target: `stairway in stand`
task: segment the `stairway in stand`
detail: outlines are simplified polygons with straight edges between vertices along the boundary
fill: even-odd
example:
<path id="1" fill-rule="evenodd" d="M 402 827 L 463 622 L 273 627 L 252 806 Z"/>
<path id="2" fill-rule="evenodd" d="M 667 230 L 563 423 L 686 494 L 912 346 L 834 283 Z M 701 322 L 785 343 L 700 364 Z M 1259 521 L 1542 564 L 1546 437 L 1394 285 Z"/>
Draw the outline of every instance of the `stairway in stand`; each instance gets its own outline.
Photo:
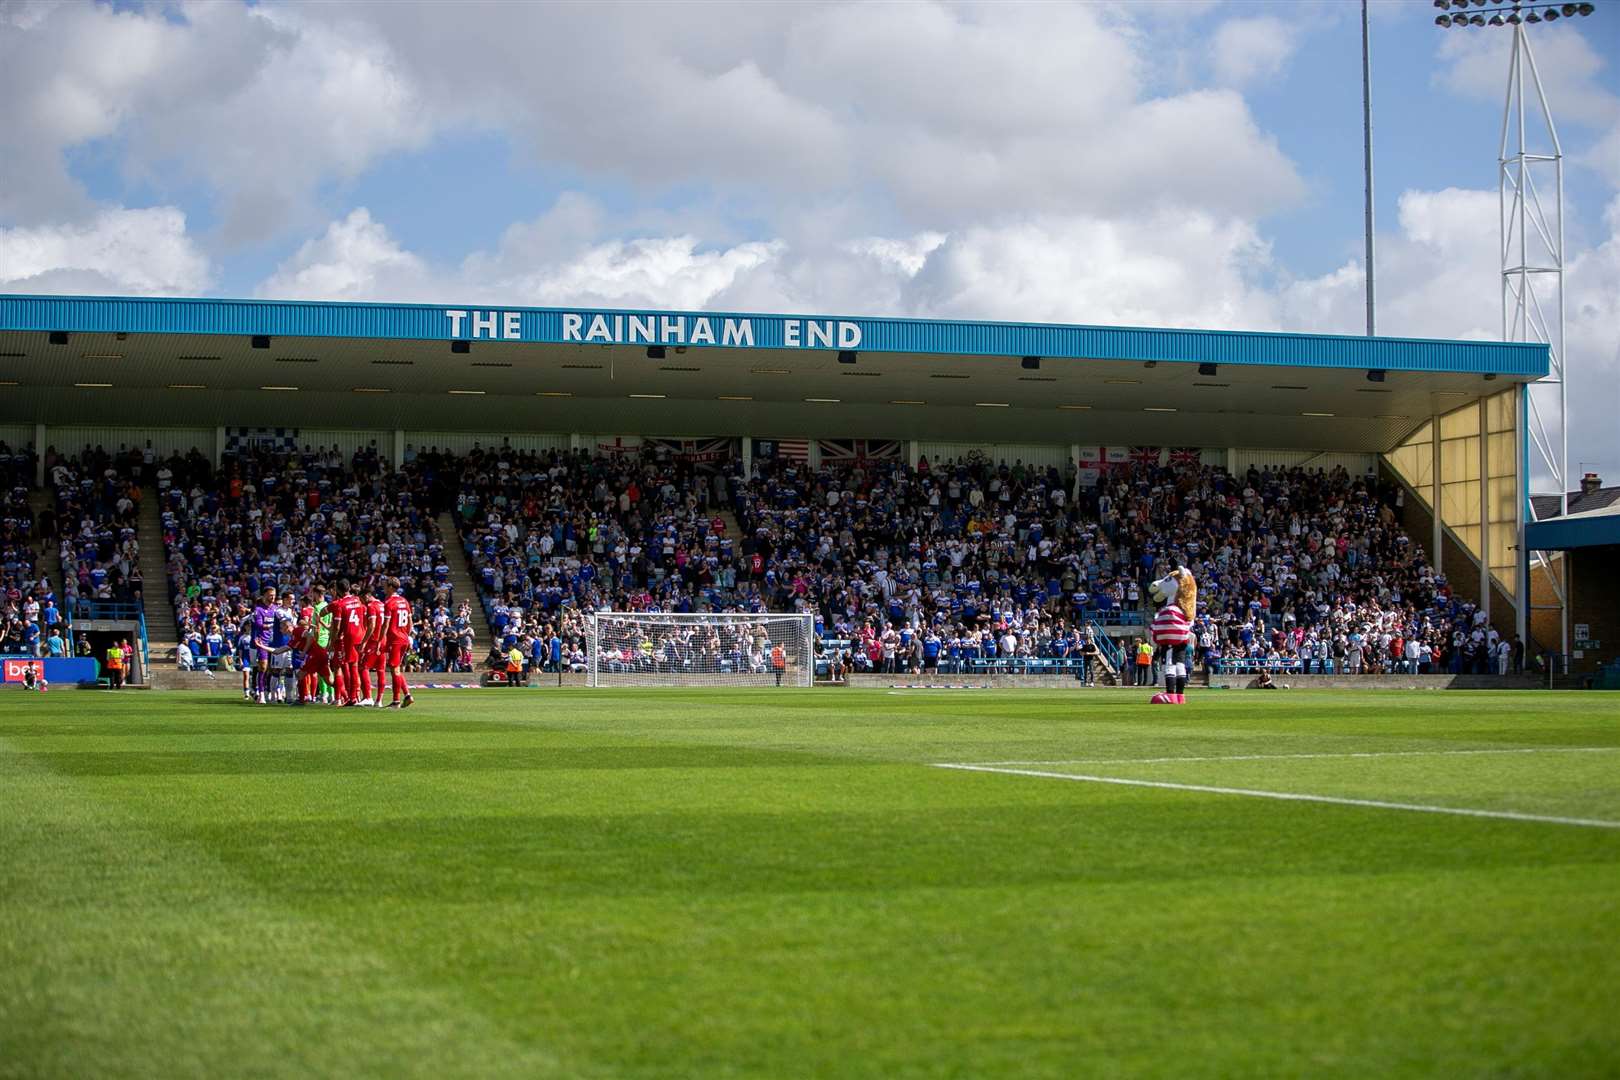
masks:
<path id="1" fill-rule="evenodd" d="M 722 508 L 710 511 L 711 516 L 717 516 L 725 523 L 725 535 L 731 538 L 740 550 L 743 537 L 743 530 L 734 512 L 729 508 Z"/>
<path id="2" fill-rule="evenodd" d="M 457 606 L 463 600 L 471 601 L 471 618 L 475 635 L 474 646 L 474 662 L 479 664 L 488 651 L 492 638 L 476 580 L 473 575 L 452 516 L 448 511 L 439 515 L 436 520 L 444 547 L 454 599 Z"/>
<path id="3" fill-rule="evenodd" d="M 139 565 L 142 581 L 149 654 L 152 666 L 160 671 L 170 669 L 174 663 L 178 636 L 173 607 L 169 600 L 165 550 L 158 497 L 154 487 L 143 488 L 137 530 L 139 549 Z"/>
<path id="4" fill-rule="evenodd" d="M 58 599 L 59 604 L 63 602 L 65 582 L 62 571 L 59 542 L 52 542 L 42 553 L 38 562 L 38 571 L 48 579 Z M 47 490 L 30 491 L 28 498 L 29 507 L 36 523 L 43 511 L 54 508 L 54 495 Z"/>

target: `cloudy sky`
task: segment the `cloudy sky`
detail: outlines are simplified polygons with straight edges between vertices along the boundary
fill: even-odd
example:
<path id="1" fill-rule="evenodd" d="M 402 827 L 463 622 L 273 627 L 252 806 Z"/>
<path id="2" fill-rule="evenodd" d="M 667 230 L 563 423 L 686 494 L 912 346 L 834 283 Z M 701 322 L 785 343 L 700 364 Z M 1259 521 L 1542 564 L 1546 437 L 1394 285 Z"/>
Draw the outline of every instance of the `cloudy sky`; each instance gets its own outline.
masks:
<path id="1" fill-rule="evenodd" d="M 1359 18 L 1348 0 L 1253 3 L 641 3 L 81 4 L 0 2 L 0 291 L 671 307 L 1346 332 L 1363 330 Z M 1429 0 L 1386 0 L 1373 4 L 1380 332 L 1452 338 L 1499 337 L 1496 158 L 1508 33 L 1439 30 Z M 1569 346 L 1574 413 L 1570 463 L 1620 480 L 1620 1 L 1599 0 L 1596 17 L 1536 27 L 1538 57 L 1568 158 Z"/>

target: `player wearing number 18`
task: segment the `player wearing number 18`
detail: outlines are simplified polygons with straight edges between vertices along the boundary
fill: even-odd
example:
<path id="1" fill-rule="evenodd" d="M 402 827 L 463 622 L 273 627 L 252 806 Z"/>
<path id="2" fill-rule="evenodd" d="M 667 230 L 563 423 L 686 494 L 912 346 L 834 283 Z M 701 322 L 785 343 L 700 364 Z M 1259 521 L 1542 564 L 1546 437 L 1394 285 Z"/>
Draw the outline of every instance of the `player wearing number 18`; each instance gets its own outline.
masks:
<path id="1" fill-rule="evenodd" d="M 384 581 L 384 631 L 382 651 L 393 691 L 393 698 L 389 707 L 408 708 L 413 701 L 401 670 L 405 654 L 410 650 L 412 619 L 410 602 L 399 593 L 399 581 L 391 577 Z M 381 689 L 379 684 L 378 694 L 380 699 Z"/>

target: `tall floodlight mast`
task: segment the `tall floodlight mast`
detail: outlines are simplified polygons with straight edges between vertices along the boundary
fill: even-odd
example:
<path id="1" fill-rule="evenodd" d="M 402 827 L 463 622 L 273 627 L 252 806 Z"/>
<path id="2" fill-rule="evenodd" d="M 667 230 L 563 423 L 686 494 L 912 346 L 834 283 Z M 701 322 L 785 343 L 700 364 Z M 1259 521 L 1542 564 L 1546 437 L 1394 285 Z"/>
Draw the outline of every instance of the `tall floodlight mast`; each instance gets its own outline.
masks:
<path id="1" fill-rule="evenodd" d="M 1563 158 L 1555 124 L 1534 57 L 1528 27 L 1564 18 L 1587 17 L 1595 11 L 1593 3 L 1491 5 L 1484 0 L 1434 0 L 1437 27 L 1456 30 L 1490 27 L 1509 27 L 1512 37 L 1498 159 L 1502 325 L 1502 340 L 1539 342 L 1549 346 L 1549 375 L 1525 388 L 1527 433 L 1535 456 L 1526 482 L 1532 495 L 1556 496 L 1558 516 L 1567 513 L 1568 464 L 1567 358 L 1565 348 L 1565 240 L 1563 224 Z M 1551 587 L 1559 614 L 1562 655 L 1569 652 L 1566 585 L 1542 553 L 1536 552 L 1535 571 L 1525 570 L 1519 583 L 1518 631 L 1527 642 L 1532 572 L 1540 572 Z M 1525 566 L 1527 524 L 1535 515 L 1533 497 L 1519 515 L 1518 561 Z"/>

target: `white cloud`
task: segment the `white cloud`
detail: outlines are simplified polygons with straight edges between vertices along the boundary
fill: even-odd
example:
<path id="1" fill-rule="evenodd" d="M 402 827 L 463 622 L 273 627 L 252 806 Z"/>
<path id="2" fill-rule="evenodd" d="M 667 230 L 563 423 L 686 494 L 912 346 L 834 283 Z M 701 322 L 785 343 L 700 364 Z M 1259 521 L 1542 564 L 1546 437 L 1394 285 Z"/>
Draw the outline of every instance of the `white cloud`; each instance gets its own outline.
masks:
<path id="1" fill-rule="evenodd" d="M 131 210 L 109 208 L 80 223 L 0 229 L 0 292 L 75 294 L 154 295 L 196 295 L 207 291 L 213 279 L 210 264 L 187 235 L 185 215 L 174 207 Z"/>
<path id="2" fill-rule="evenodd" d="M 256 291 L 263 298 L 279 298 L 344 300 L 405 300 L 426 299 L 422 288 L 429 284 L 426 262 L 398 246 L 382 224 L 374 221 L 366 208 L 357 208 L 344 218 L 329 225 L 324 234 L 303 244 L 295 255 L 282 264 Z"/>
<path id="3" fill-rule="evenodd" d="M 1280 19 L 1268 16 L 1227 19 L 1218 27 L 1210 44 L 1211 66 L 1216 79 L 1223 85 L 1241 87 L 1259 79 L 1272 78 L 1280 74 L 1296 48 L 1297 34 L 1294 27 Z"/>
<path id="4" fill-rule="evenodd" d="M 260 241 L 307 214 L 317 185 L 352 178 L 388 152 L 425 145 L 439 123 L 402 68 L 368 29 L 343 17 L 309 21 L 295 8 L 199 2 L 145 11 L 117 10 L 101 5 L 52 5 L 17 18 L 0 37 L 0 98 L 8 103 L 7 123 L 0 126 L 0 154 L 7 182 L 0 184 L 0 217 L 24 224 L 86 216 L 95 208 L 63 165 L 65 152 L 105 139 L 119 139 L 118 164 L 129 177 L 150 184 L 177 186 L 200 179 L 218 196 L 226 241 Z"/>

